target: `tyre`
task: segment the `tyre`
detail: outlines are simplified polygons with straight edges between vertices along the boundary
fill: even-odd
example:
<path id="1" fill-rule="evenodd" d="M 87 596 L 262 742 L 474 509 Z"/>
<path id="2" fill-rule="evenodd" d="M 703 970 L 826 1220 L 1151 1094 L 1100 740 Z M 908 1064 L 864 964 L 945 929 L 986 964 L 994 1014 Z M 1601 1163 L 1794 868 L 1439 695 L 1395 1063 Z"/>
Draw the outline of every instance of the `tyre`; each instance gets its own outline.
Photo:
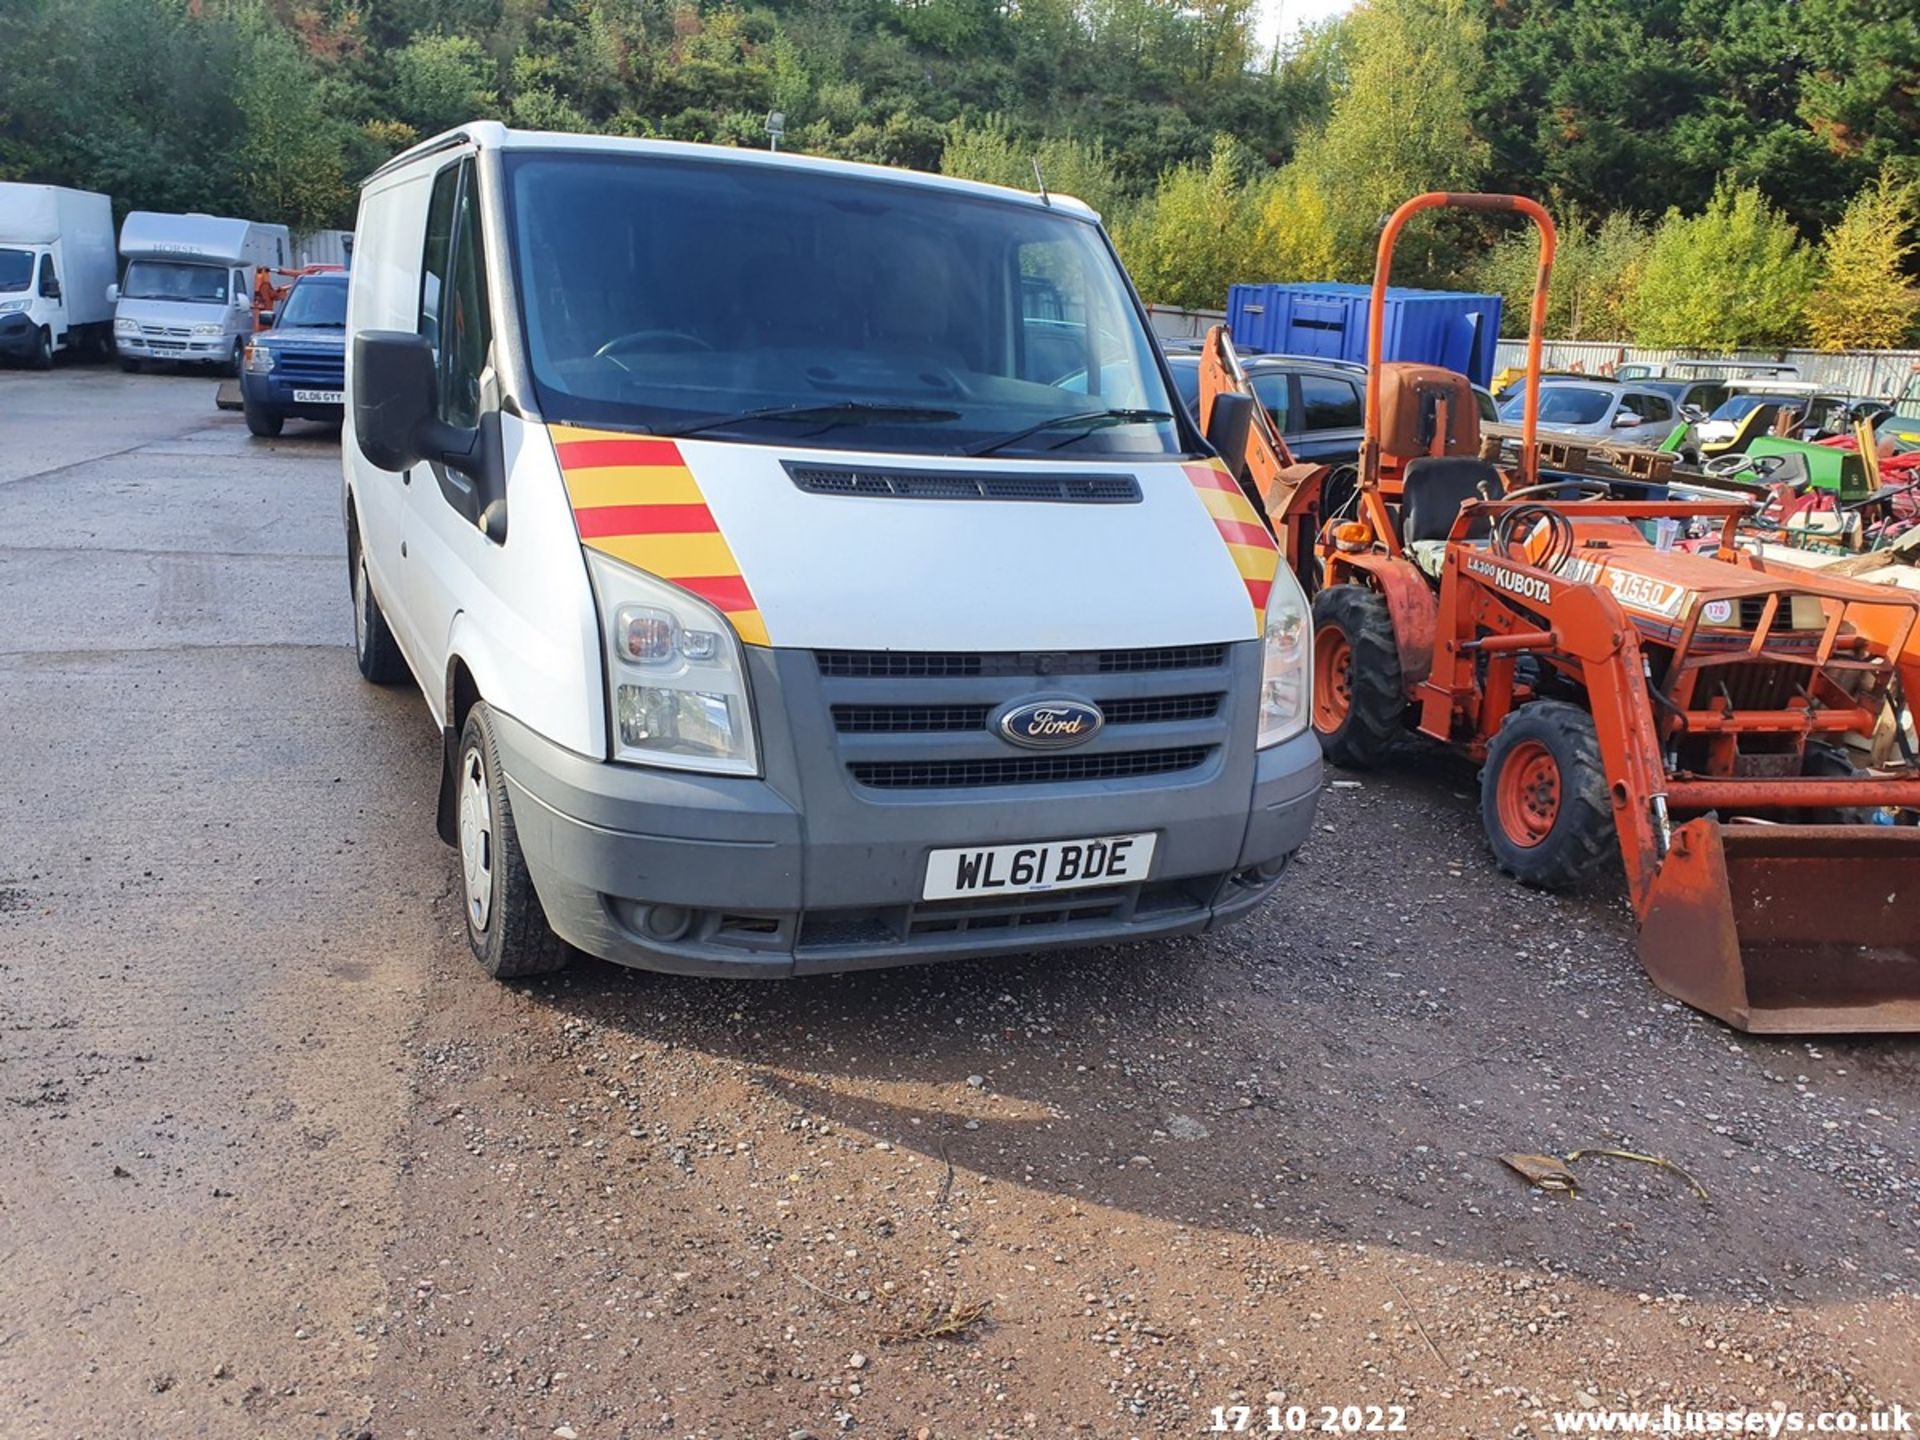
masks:
<path id="1" fill-rule="evenodd" d="M 238 378 L 243 372 L 246 341 L 244 337 L 236 337 L 231 353 L 223 365 L 219 367 L 219 372 L 229 377 Z"/>
<path id="2" fill-rule="evenodd" d="M 409 671 L 376 598 L 357 532 L 350 532 L 349 539 L 352 594 L 354 613 L 356 661 L 363 678 L 376 685 L 392 685 L 408 677 Z"/>
<path id="3" fill-rule="evenodd" d="M 1407 705 L 1398 651 L 1387 603 L 1377 592 L 1351 582 L 1319 590 L 1312 603 L 1314 626 L 1313 721 L 1327 758 L 1347 768 L 1368 769 L 1380 763 L 1404 733 Z"/>
<path id="4" fill-rule="evenodd" d="M 276 438 L 283 432 L 285 417 L 267 411 L 252 400 L 243 396 L 243 409 L 247 427 L 252 435 L 261 438 Z"/>
<path id="5" fill-rule="evenodd" d="M 1551 890 L 1591 889 L 1607 869 L 1618 847 L 1595 725 L 1586 710 L 1558 701 L 1537 701 L 1509 714 L 1489 747 L 1481 779 L 1481 811 L 1489 843 L 1500 868 L 1532 887 Z"/>
<path id="6" fill-rule="evenodd" d="M 489 708 L 483 701 L 475 703 L 465 723 L 456 761 L 455 789 L 461 885 L 469 946 L 482 967 L 496 979 L 507 980 L 551 973 L 567 965 L 571 951 L 548 926 L 521 853 L 500 768 Z"/>
<path id="7" fill-rule="evenodd" d="M 143 368 L 141 360 L 130 357 L 122 356 L 119 361 L 120 368 L 124 373 L 133 374 L 140 374 Z"/>
<path id="8" fill-rule="evenodd" d="M 33 369 L 42 371 L 51 370 L 53 363 L 53 344 L 50 330 L 43 326 L 39 331 L 35 347 L 30 357 L 29 363 Z"/>

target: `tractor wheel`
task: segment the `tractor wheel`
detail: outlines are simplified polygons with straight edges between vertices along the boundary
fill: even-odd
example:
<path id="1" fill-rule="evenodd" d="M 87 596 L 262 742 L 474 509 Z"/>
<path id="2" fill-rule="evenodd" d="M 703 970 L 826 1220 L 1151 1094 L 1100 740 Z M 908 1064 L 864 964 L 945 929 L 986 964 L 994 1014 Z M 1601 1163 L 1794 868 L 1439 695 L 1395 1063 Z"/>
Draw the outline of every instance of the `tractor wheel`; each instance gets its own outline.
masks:
<path id="1" fill-rule="evenodd" d="M 1482 775 L 1481 811 L 1489 842 L 1499 867 L 1531 887 L 1552 890 L 1592 889 L 1608 866 L 1617 842 L 1595 726 L 1589 714 L 1577 706 L 1555 701 L 1537 701 L 1509 714 L 1489 746 Z"/>
<path id="2" fill-rule="evenodd" d="M 1314 598 L 1313 723 L 1327 757 L 1340 766 L 1367 770 L 1381 762 L 1405 731 L 1406 700 L 1397 646 L 1387 601 L 1375 591 L 1349 582 L 1322 589 Z"/>

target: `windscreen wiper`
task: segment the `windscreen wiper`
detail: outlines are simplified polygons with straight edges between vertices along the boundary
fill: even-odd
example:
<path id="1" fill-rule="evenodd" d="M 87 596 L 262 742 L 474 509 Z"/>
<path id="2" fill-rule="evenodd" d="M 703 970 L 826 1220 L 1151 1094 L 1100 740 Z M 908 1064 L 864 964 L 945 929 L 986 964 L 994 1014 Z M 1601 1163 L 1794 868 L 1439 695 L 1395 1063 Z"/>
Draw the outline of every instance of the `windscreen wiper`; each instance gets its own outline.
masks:
<path id="1" fill-rule="evenodd" d="M 1049 429 L 1071 425 L 1083 426 L 1080 434 L 1067 437 L 1050 448 L 1060 448 L 1107 424 L 1166 422 L 1174 418 L 1170 412 L 1144 409 L 1111 408 L 1107 409 L 1057 415 L 968 450 L 967 454 L 977 456 L 992 454 L 1021 440 Z"/>
<path id="2" fill-rule="evenodd" d="M 828 403 L 797 403 L 759 408 L 705 420 L 691 425 L 652 432 L 663 437 L 682 437 L 746 422 L 763 420 L 824 421 L 823 428 L 867 420 L 886 420 L 906 423 L 951 421 L 959 418 L 959 412 L 953 410 L 848 400 Z"/>

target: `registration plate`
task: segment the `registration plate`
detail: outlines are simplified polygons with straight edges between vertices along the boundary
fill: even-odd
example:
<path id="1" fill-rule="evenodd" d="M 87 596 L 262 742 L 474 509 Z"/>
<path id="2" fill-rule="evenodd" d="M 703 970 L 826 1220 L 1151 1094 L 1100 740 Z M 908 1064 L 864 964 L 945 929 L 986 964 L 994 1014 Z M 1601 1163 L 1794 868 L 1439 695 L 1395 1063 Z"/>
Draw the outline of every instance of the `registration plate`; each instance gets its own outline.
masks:
<path id="1" fill-rule="evenodd" d="M 293 393 L 295 403 L 328 404 L 343 404 L 343 391 L 335 390 L 294 389 Z"/>
<path id="2" fill-rule="evenodd" d="M 1029 893 L 1144 881 L 1150 870 L 1156 839 L 1153 833 L 1134 834 L 973 848 L 942 849 L 930 852 L 922 899 L 936 900 L 1004 893 Z"/>

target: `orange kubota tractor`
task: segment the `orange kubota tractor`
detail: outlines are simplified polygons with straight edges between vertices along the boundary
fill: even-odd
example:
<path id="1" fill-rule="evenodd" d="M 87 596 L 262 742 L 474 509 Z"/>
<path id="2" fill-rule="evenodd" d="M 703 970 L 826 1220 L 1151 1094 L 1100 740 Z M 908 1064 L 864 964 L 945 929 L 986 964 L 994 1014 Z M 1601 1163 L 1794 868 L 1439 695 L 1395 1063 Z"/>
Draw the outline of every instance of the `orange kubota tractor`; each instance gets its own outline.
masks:
<path id="1" fill-rule="evenodd" d="M 1737 543 L 1747 502 L 1620 499 L 1601 481 L 1541 477 L 1534 439 L 1543 319 L 1555 234 L 1545 210 L 1521 196 L 1427 194 L 1400 206 L 1382 232 L 1373 291 L 1365 439 L 1349 517 L 1318 518 L 1323 480 L 1268 454 L 1256 424 L 1245 461 L 1284 543 L 1308 528 L 1319 537 L 1313 717 L 1329 757 L 1346 767 L 1374 766 L 1409 731 L 1427 736 L 1481 764 L 1481 818 L 1498 863 L 1525 883 L 1550 889 L 1582 887 L 1623 860 L 1645 968 L 1662 990 L 1743 1030 L 1779 1032 L 1920 1031 L 1920 767 L 1901 729 L 1901 754 L 1877 769 L 1865 761 L 1882 711 L 1903 712 L 1920 690 L 1920 596 L 1764 563 Z M 1482 457 L 1467 379 L 1428 367 L 1381 363 L 1382 312 L 1394 241 L 1411 216 L 1439 205 L 1530 216 L 1543 241 L 1529 337 L 1524 437 L 1517 464 L 1503 469 Z M 1230 345 L 1216 336 L 1203 365 L 1203 396 L 1233 388 Z M 1677 535 L 1718 533 L 1711 555 L 1672 547 Z"/>

